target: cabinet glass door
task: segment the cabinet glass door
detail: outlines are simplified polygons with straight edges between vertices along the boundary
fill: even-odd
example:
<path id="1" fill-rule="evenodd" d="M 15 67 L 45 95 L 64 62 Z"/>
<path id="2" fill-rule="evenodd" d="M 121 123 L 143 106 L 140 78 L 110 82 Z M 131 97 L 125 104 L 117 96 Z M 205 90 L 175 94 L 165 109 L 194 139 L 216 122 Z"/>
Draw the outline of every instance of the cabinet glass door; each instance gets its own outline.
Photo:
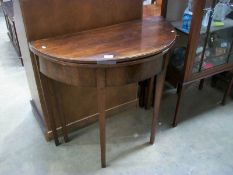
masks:
<path id="1" fill-rule="evenodd" d="M 228 63 L 229 61 L 233 61 L 233 53 L 232 49 L 233 37 L 233 16 L 232 12 L 233 8 L 232 3 L 233 5 L 233 0 L 227 2 L 227 0 L 223 1 L 219 0 L 207 0 L 206 7 L 203 11 L 203 18 L 198 47 L 197 46 L 195 61 L 193 67 L 193 73 L 201 72 L 215 67 L 221 65 Z"/>
<path id="2" fill-rule="evenodd" d="M 170 65 L 169 65 L 175 72 L 182 73 L 184 70 L 184 64 L 186 57 L 186 53 L 188 45 L 188 37 L 190 32 L 190 28 L 192 20 L 193 12 L 193 3 L 194 3 L 199 0 L 167 0 L 167 9 L 166 20 L 170 21 L 174 28 L 176 29 L 177 33 L 177 37 L 170 61 Z"/>
<path id="3" fill-rule="evenodd" d="M 229 54 L 229 60 L 228 60 L 229 62 L 233 62 L 233 37 L 232 37 L 232 43 L 231 43 L 230 54 Z M 228 17 L 231 19 L 233 19 L 233 12 Z M 233 28 L 231 28 L 231 33 L 233 33 Z M 233 35 L 233 34 L 232 34 Z"/>

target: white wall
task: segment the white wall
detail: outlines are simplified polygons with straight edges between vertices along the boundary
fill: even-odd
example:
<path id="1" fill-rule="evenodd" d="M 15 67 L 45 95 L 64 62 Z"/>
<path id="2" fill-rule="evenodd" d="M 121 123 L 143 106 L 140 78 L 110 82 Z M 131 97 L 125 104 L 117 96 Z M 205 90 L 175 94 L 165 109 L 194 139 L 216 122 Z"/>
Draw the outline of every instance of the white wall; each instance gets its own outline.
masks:
<path id="1" fill-rule="evenodd" d="M 186 8 L 188 4 L 188 0 L 168 0 L 167 13 L 167 20 L 172 21 L 181 21 L 182 19 L 182 18 L 184 11 Z"/>

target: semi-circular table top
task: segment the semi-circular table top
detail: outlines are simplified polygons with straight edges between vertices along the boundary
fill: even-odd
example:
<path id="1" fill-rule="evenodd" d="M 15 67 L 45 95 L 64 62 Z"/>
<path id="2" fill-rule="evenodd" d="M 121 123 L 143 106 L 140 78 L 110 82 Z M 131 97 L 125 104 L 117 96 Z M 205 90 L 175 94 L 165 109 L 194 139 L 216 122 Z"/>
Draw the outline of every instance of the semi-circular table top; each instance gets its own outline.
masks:
<path id="1" fill-rule="evenodd" d="M 33 41 L 29 44 L 31 51 L 37 55 L 54 61 L 58 61 L 81 64 L 97 64 L 102 61 L 114 61 L 115 63 L 119 63 L 133 61 L 155 55 L 164 52 L 172 46 L 176 38 L 176 33 L 173 27 L 161 17 L 152 17 L 128 22 L 100 28 L 85 31 L 76 33 Z"/>

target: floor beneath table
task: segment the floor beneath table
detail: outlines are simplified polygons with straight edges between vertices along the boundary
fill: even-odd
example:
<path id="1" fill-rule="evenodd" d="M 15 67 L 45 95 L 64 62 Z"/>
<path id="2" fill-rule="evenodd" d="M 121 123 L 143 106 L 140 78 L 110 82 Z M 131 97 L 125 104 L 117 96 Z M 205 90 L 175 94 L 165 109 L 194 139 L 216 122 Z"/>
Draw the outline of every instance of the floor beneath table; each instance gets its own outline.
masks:
<path id="1" fill-rule="evenodd" d="M 107 158 L 108 166 L 105 170 L 100 168 L 100 157 L 98 129 L 98 125 L 94 124 L 71 135 L 72 139 L 70 143 L 55 147 L 53 142 L 46 142 L 42 134 L 39 126 L 33 115 L 29 101 L 30 96 L 24 69 L 21 65 L 7 35 L 3 16 L 0 11 L 0 113 L 0 175 L 71 175 L 77 174 L 81 175 L 85 174 L 114 175 L 134 174 L 135 175 L 171 175 L 169 174 L 186 175 L 231 175 L 233 171 L 233 101 L 229 99 L 228 103 L 225 107 L 218 105 L 222 97 L 222 92 L 212 88 L 207 83 L 202 91 L 198 91 L 195 86 L 189 89 L 185 97 L 182 114 L 184 117 L 179 125 L 175 128 L 171 128 L 170 126 L 175 107 L 176 95 L 174 90 L 167 90 L 163 97 L 161 115 L 159 119 L 158 130 L 156 138 L 156 144 L 152 146 L 148 145 L 150 128 L 150 124 L 152 117 L 152 110 L 146 111 L 139 109 L 130 109 L 111 118 L 107 122 Z"/>

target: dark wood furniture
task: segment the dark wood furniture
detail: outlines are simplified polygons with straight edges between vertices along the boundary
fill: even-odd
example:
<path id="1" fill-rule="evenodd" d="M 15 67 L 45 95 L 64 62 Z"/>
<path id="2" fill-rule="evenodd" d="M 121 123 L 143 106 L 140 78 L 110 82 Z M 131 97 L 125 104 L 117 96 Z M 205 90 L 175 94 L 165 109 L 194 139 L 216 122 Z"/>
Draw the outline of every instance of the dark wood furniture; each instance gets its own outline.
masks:
<path id="1" fill-rule="evenodd" d="M 20 48 L 16 31 L 15 25 L 14 14 L 13 6 L 13 2 L 12 0 L 10 1 L 6 1 L 2 2 L 2 7 L 6 23 L 6 24 L 8 31 L 8 35 L 15 49 L 20 60 L 22 65 L 23 65 L 23 62 L 21 54 Z"/>
<path id="2" fill-rule="evenodd" d="M 213 76 L 211 80 L 211 86 L 217 88 L 221 90 L 225 90 L 226 86 L 229 92 L 225 93 L 226 95 L 229 94 L 233 99 L 233 89 L 231 88 L 233 83 L 233 71 L 229 72 L 226 72 Z M 223 99 L 222 103 L 224 106 L 226 103 L 226 99 L 228 98 L 224 97 L 224 101 Z"/>
<path id="3" fill-rule="evenodd" d="M 52 139 L 51 123 L 50 123 L 42 90 L 42 86 L 44 81 L 40 78 L 35 70 L 36 64 L 28 47 L 28 42 L 45 38 L 79 32 L 85 30 L 102 27 L 128 21 L 140 19 L 142 18 L 142 0 L 124 0 L 124 2 L 117 0 L 86 0 L 88 1 L 74 0 L 69 1 L 63 0 L 50 1 L 44 0 L 26 0 L 14 0 L 13 6 L 14 4 L 15 22 L 19 41 L 28 81 L 32 98 L 31 102 L 35 116 L 38 121 L 46 139 L 48 140 Z M 97 90 L 94 88 L 72 86 L 57 82 L 54 85 L 56 90 L 60 92 L 63 103 L 61 104 L 67 119 L 67 124 L 68 132 L 70 132 L 89 125 L 96 121 L 98 116 L 98 110 L 96 105 L 97 101 Z M 136 107 L 138 103 L 137 93 L 138 85 L 137 83 L 124 86 L 107 88 L 106 93 L 106 106 L 107 116 L 111 116 L 114 114 L 132 107 Z M 61 132 L 60 121 L 56 118 L 58 134 Z"/>
<path id="4" fill-rule="evenodd" d="M 143 17 L 145 18 L 155 16 L 160 16 L 161 14 L 161 4 L 152 4 L 150 5 L 144 5 L 143 12 Z"/>
<path id="5" fill-rule="evenodd" d="M 105 138 L 106 102 L 106 88 L 126 85 L 139 82 L 156 76 L 156 82 L 153 119 L 152 123 L 150 143 L 153 144 L 155 135 L 156 123 L 159 112 L 161 95 L 162 93 L 168 59 L 167 53 L 175 42 L 176 34 L 170 24 L 160 17 L 141 19 L 109 26 L 51 38 L 34 41 L 30 42 L 30 48 L 34 54 L 34 59 L 36 63 L 36 71 L 40 78 L 43 76 L 44 82 L 42 88 L 46 103 L 47 109 L 49 114 L 56 145 L 58 145 L 59 141 L 57 135 L 55 119 L 60 113 L 60 118 L 62 124 L 64 139 L 67 143 L 68 139 L 65 114 L 61 104 L 62 102 L 59 92 L 53 87 L 54 81 L 56 81 L 73 86 L 92 87 L 97 89 L 97 102 L 99 118 L 101 153 L 101 157 L 102 167 L 106 167 L 106 142 Z M 53 98 L 45 98 L 51 93 Z"/>
<path id="6" fill-rule="evenodd" d="M 163 0 L 165 5 L 163 10 L 164 14 L 168 20 L 173 21 L 173 26 L 177 29 L 178 35 L 177 42 L 175 47 L 181 48 L 180 53 L 175 57 L 181 59 L 180 67 L 174 66 L 176 64 L 169 64 L 168 68 L 167 79 L 171 84 L 177 87 L 178 98 L 176 107 L 175 116 L 173 122 L 173 126 L 176 126 L 178 121 L 180 118 L 181 102 L 183 98 L 185 90 L 190 86 L 193 82 L 200 81 L 199 89 L 203 89 L 204 79 L 220 73 L 225 72 L 232 71 L 233 67 L 233 52 L 232 48 L 233 38 L 233 19 L 227 17 L 224 21 L 224 26 L 218 27 L 213 27 L 211 22 L 213 18 L 213 11 L 215 4 L 219 1 L 215 0 L 193 0 L 193 6 L 192 8 L 193 14 L 190 31 L 184 31 L 182 28 L 182 24 L 181 19 L 184 11 L 187 6 L 187 2 L 185 3 L 182 1 L 176 0 L 175 2 L 172 0 Z M 211 8 L 211 13 L 208 19 L 208 26 L 203 28 L 202 24 L 203 16 L 206 12 L 205 8 Z M 230 80 L 224 96 L 222 104 L 226 103 L 225 102 L 232 84 Z M 185 48 L 186 54 L 185 52 L 183 63 L 182 60 L 182 47 Z"/>

